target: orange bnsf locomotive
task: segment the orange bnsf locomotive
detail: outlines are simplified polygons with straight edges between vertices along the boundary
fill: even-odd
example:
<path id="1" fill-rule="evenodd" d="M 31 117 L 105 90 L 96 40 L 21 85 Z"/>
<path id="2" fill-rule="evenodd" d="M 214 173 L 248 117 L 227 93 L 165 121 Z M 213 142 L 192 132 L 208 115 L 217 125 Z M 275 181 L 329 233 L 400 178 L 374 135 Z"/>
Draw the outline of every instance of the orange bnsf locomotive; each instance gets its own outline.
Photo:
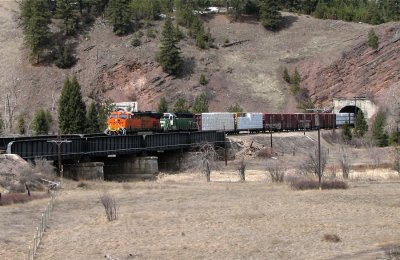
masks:
<path id="1" fill-rule="evenodd" d="M 115 111 L 111 113 L 107 121 L 107 128 L 104 132 L 108 135 L 124 135 L 128 133 L 134 132 L 145 131 L 162 131 L 160 120 L 164 113 L 150 112 L 135 112 L 119 111 Z"/>

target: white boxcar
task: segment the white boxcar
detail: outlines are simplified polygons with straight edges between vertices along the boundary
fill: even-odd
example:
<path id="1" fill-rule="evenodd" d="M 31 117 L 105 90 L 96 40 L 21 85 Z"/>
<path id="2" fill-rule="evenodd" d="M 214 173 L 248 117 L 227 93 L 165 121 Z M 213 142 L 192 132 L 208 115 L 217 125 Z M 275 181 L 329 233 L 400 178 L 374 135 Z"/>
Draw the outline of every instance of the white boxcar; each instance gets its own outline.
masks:
<path id="1" fill-rule="evenodd" d="M 217 112 L 213 113 L 202 113 L 201 118 L 202 116 L 201 123 L 202 127 L 202 131 L 218 130 L 230 132 L 231 131 L 235 131 L 234 115 L 233 113 L 223 112 Z"/>
<path id="2" fill-rule="evenodd" d="M 247 130 L 251 130 L 249 131 L 256 130 L 262 130 L 263 126 L 263 118 L 262 113 L 240 113 L 238 114 L 237 129 L 238 131 Z"/>

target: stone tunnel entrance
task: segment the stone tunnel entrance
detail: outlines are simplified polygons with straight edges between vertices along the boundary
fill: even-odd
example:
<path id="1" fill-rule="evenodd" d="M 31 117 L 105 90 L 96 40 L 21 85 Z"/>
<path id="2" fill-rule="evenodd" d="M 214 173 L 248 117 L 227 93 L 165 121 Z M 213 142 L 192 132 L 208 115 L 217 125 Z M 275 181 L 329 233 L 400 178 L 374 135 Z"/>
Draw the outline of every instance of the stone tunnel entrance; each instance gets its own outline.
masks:
<path id="1" fill-rule="evenodd" d="M 350 106 L 346 106 L 341 109 L 340 109 L 339 113 L 354 113 L 356 115 L 360 109 L 361 108 L 356 107 L 358 106 L 354 106 L 348 105 Z"/>
<path id="2" fill-rule="evenodd" d="M 360 110 L 364 113 L 363 114 L 366 119 L 370 119 L 378 110 L 378 108 L 372 101 L 365 97 L 361 97 L 345 98 L 335 97 L 337 98 L 333 98 L 333 113 L 352 113 L 356 115 L 359 110 Z"/>

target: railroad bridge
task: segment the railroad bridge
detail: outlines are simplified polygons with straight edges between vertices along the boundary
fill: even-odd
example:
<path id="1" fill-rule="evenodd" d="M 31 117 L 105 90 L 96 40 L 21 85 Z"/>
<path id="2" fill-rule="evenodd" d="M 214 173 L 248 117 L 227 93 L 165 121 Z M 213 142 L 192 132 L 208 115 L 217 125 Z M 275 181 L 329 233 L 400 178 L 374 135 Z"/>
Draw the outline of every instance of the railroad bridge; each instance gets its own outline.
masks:
<path id="1" fill-rule="evenodd" d="M 378 111 L 378 107 L 369 99 L 365 97 L 358 97 L 348 98 L 336 97 L 334 98 L 333 99 L 333 113 L 354 113 L 356 114 L 360 108 L 363 113 L 365 118 L 369 119 Z"/>

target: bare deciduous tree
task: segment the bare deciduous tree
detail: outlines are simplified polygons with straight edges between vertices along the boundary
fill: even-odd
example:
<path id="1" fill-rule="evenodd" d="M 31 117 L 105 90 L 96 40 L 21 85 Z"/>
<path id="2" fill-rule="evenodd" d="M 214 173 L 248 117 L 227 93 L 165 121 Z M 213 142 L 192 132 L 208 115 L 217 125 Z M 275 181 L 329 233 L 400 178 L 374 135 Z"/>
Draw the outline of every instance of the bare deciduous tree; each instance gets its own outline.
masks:
<path id="1" fill-rule="evenodd" d="M 202 172 L 206 177 L 207 182 L 210 182 L 210 178 L 212 169 L 215 167 L 215 163 L 217 159 L 217 154 L 215 149 L 213 145 L 209 143 L 205 143 L 201 145 L 199 149 L 201 154 L 201 170 Z"/>
<path id="2" fill-rule="evenodd" d="M 238 165 L 237 168 L 241 183 L 242 182 L 246 181 L 245 180 L 246 163 L 244 156 L 243 156 Z"/>
<path id="3" fill-rule="evenodd" d="M 379 167 L 381 163 L 381 153 L 379 152 L 379 148 L 375 146 L 372 140 L 366 140 L 364 146 L 367 148 L 368 154 L 371 160 L 371 166 L 375 168 Z"/>
<path id="4" fill-rule="evenodd" d="M 100 200 L 102 204 L 104 207 L 106 216 L 108 221 L 112 221 L 117 219 L 118 215 L 118 207 L 116 202 L 113 196 L 107 193 L 104 193 L 100 196 Z"/>
<path id="5" fill-rule="evenodd" d="M 18 103 L 19 95 L 21 91 L 21 90 L 17 88 L 19 86 L 14 78 L 14 82 L 12 86 L 5 89 L 4 106 L 4 120 L 5 128 L 7 128 L 9 132 L 10 131 L 12 130 L 13 126 L 14 116 Z"/>
<path id="6" fill-rule="evenodd" d="M 321 190 L 322 181 L 327 163 L 327 151 L 321 147 L 321 151 L 320 155 L 319 155 L 318 150 L 318 148 L 312 152 L 308 154 L 308 158 L 304 161 L 304 163 L 299 166 L 299 170 L 301 174 L 307 175 L 312 174 L 318 177 L 319 181 L 320 188 Z M 320 169 L 322 170 L 319 170 L 319 156 L 320 156 Z"/>
<path id="7" fill-rule="evenodd" d="M 342 170 L 342 174 L 343 178 L 347 179 L 349 178 L 350 166 L 350 160 L 348 152 L 346 148 L 342 146 L 341 148 L 340 146 L 340 157 L 338 158 L 340 166 Z"/>
<path id="8" fill-rule="evenodd" d="M 271 178 L 272 182 L 283 182 L 287 170 L 285 166 L 278 162 L 271 162 L 267 165 L 266 169 L 269 174 Z"/>
<path id="9" fill-rule="evenodd" d="M 400 148 L 396 148 L 395 151 L 394 163 L 393 167 L 396 172 L 400 175 Z"/>

